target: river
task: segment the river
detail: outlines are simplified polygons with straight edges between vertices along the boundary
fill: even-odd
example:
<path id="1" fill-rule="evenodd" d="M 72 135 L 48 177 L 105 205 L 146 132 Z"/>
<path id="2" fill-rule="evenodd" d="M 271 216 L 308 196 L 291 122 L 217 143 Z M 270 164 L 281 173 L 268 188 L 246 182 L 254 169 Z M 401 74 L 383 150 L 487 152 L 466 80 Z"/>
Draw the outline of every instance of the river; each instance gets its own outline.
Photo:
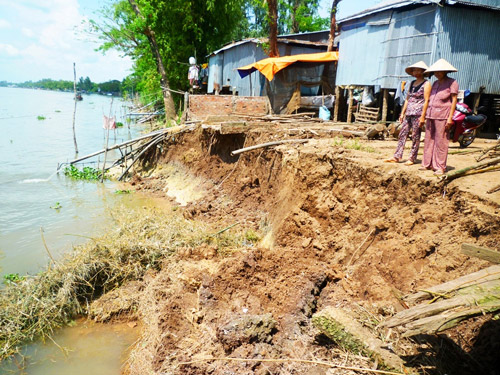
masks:
<path id="1" fill-rule="evenodd" d="M 85 236 L 94 236 L 105 231 L 107 220 L 106 211 L 116 204 L 130 203 L 135 197 L 114 194 L 119 187 L 115 182 L 100 183 L 70 180 L 62 173 L 54 174 L 59 164 L 74 159 L 75 155 L 72 126 L 73 122 L 74 102 L 72 93 L 0 87 L 0 273 L 2 281 L 7 274 L 34 274 L 48 265 L 49 254 L 58 259 L 75 245 L 86 241 Z M 61 360 L 54 360 L 53 347 L 39 343 L 27 346 L 25 353 L 35 360 L 29 362 L 22 373 L 31 375 L 46 374 L 54 375 L 88 373 L 88 364 L 94 352 L 101 356 L 114 365 L 92 373 L 119 374 L 122 349 L 133 341 L 134 334 L 122 327 L 118 330 L 80 323 L 75 327 L 62 330 L 55 336 L 69 346 L 69 352 L 59 356 Z M 126 103 L 119 99 L 98 95 L 84 95 L 83 101 L 77 102 L 75 125 L 79 157 L 104 148 L 106 139 L 102 124 L 103 114 L 113 113 L 125 125 L 110 133 L 110 144 L 119 143 L 138 136 L 142 129 L 136 125 L 129 126 L 125 123 Z M 0 365 L 0 373 L 15 372 L 16 367 L 12 363 Z M 89 352 L 83 348 L 92 348 L 91 354 L 82 357 L 81 352 Z M 112 152 L 109 159 L 116 157 Z"/>

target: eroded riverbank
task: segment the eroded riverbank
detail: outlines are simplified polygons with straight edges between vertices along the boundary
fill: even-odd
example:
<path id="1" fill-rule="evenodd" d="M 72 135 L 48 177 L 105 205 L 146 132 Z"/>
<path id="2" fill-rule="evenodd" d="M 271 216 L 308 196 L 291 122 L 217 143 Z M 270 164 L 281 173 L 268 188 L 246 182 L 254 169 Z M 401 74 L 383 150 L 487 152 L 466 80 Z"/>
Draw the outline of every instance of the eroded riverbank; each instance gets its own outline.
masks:
<path id="1" fill-rule="evenodd" d="M 232 150 L 282 137 L 281 131 L 250 132 L 226 135 L 200 129 L 196 132 L 180 136 L 173 144 L 165 145 L 167 152 L 149 156 L 158 161 L 159 168 L 145 171 L 132 182 L 135 187 L 167 198 L 172 164 L 202 179 L 204 196 L 182 208 L 185 217 L 227 228 L 236 223 L 255 232 L 261 240 L 254 246 L 242 246 L 229 254 L 202 247 L 189 248 L 174 255 L 173 260 L 149 281 L 138 309 L 146 325 L 143 340 L 132 355 L 130 373 L 221 374 L 230 373 L 247 374 L 330 373 L 328 365 L 293 361 L 285 359 L 313 359 L 358 367 L 372 368 L 374 362 L 338 347 L 319 333 L 311 319 L 315 313 L 331 306 L 343 308 L 370 330 L 404 360 L 405 366 L 421 373 L 470 373 L 480 363 L 487 371 L 495 368 L 495 356 L 490 355 L 500 346 L 496 340 L 485 346 L 480 327 L 487 327 L 488 335 L 500 331 L 496 323 L 485 323 L 485 318 L 470 320 L 444 335 L 412 340 L 402 339 L 397 331 L 381 329 L 378 323 L 405 307 L 399 296 L 487 267 L 489 263 L 460 254 L 460 244 L 467 242 L 497 248 L 499 244 L 500 214 L 497 195 L 486 199 L 483 192 L 472 193 L 455 181 L 444 189 L 435 178 L 419 173 L 416 168 L 383 165 L 382 161 L 390 151 L 373 143 L 326 137 L 298 146 L 283 145 L 273 149 L 261 149 L 235 157 L 230 154 Z M 335 369 L 335 373 L 353 373 L 348 370 Z"/>
<path id="2" fill-rule="evenodd" d="M 499 327 L 489 316 L 470 320 L 442 336 L 431 336 L 417 340 L 402 339 L 398 330 L 382 329 L 378 324 L 405 307 L 399 296 L 487 267 L 487 262 L 465 256 L 458 250 L 462 241 L 498 248 L 500 226 L 498 196 L 491 198 L 465 191 L 458 183 L 448 185 L 446 190 L 430 176 L 422 175 L 415 169 L 381 163 L 390 151 L 377 143 L 327 137 L 313 140 L 304 145 L 285 145 L 272 149 L 261 149 L 235 157 L 229 153 L 235 149 L 283 137 L 282 130 L 224 134 L 199 128 L 193 132 L 182 134 L 150 153 L 144 167 L 131 181 L 131 187 L 171 202 L 170 210 L 150 208 L 116 214 L 116 230 L 111 238 L 89 242 L 83 269 L 93 270 L 88 273 L 58 271 L 52 295 L 62 295 L 67 285 L 78 309 L 68 310 L 67 315 L 89 312 L 90 301 L 104 294 L 92 307 L 92 316 L 98 320 L 121 319 L 140 320 L 142 327 L 141 339 L 130 354 L 126 372 L 132 374 L 220 374 L 231 373 L 246 374 L 333 373 L 356 373 L 344 367 L 373 368 L 377 363 L 368 356 L 339 347 L 319 332 L 312 322 L 314 314 L 332 306 L 345 310 L 404 360 L 404 366 L 410 370 L 429 374 L 470 374 L 479 364 L 487 371 L 497 368 L 494 353 L 499 344 L 495 339 L 486 344 L 483 337 L 498 337 Z M 68 279 L 60 276 L 67 273 L 78 276 Z"/>

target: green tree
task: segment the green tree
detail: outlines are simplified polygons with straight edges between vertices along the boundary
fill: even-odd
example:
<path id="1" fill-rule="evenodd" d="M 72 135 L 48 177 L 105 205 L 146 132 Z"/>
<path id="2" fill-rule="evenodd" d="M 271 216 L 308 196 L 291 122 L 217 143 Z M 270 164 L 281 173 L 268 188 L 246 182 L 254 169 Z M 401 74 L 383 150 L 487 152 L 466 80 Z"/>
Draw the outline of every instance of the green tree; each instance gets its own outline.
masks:
<path id="1" fill-rule="evenodd" d="M 142 86 L 152 90 L 163 90 L 165 99 L 170 93 L 169 89 L 187 89 L 187 62 L 190 56 L 205 56 L 211 51 L 232 40 L 233 36 L 238 34 L 238 27 L 244 20 L 244 0 L 121 0 L 103 9 L 103 21 L 91 23 L 93 31 L 97 32 L 103 43 L 101 49 L 105 51 L 111 48 L 117 49 L 131 57 L 134 62 L 134 76 L 142 82 L 137 82 L 138 89 Z M 166 109 L 171 108 L 172 103 L 166 103 Z"/>
<path id="2" fill-rule="evenodd" d="M 329 25 L 329 19 L 320 17 L 318 12 L 319 4 L 319 0 L 277 0 L 278 20 L 278 34 L 284 34 L 306 32 L 318 31 L 327 29 Z M 247 0 L 247 17 L 251 20 L 247 28 L 247 35 L 257 37 L 269 36 L 270 32 L 269 26 L 268 5 L 267 0 Z"/>

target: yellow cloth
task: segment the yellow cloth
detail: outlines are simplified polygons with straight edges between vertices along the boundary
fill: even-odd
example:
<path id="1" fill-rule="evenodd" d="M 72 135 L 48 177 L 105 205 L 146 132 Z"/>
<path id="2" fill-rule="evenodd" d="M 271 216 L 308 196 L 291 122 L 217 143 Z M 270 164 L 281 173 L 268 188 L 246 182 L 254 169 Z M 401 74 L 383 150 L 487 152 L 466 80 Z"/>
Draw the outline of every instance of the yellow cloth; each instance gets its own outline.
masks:
<path id="1" fill-rule="evenodd" d="M 324 52 L 322 53 L 302 54 L 271 58 L 267 58 L 246 66 L 237 69 L 242 78 L 255 71 L 258 70 L 270 81 L 273 79 L 275 74 L 281 70 L 296 62 L 327 62 L 338 61 L 338 52 Z"/>

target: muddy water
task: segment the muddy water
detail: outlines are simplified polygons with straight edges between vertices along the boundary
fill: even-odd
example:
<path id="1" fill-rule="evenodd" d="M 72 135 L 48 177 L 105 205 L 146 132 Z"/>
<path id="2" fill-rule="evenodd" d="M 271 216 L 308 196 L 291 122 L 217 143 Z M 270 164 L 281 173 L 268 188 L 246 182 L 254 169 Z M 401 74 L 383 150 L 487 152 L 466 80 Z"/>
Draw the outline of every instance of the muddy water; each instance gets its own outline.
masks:
<path id="1" fill-rule="evenodd" d="M 43 240 L 54 258 L 60 258 L 64 252 L 71 251 L 71 247 L 111 229 L 106 213 L 116 205 L 145 206 L 153 203 L 137 194 L 125 195 L 114 194 L 120 185 L 109 181 L 104 184 L 71 180 L 62 174 L 54 175 L 57 164 L 75 158 L 72 131 L 73 95 L 68 93 L 0 87 L 0 286 L 5 274 L 16 273 L 36 273 L 48 264 L 48 256 Z M 119 374 L 125 349 L 133 342 L 137 331 L 125 326 L 92 326 L 79 322 L 75 327 L 59 330 L 55 336 L 56 345 L 51 342 L 29 344 L 23 351 L 26 361 L 19 370 L 14 362 L 0 363 L 0 373 L 57 375 L 76 374 Z M 103 148 L 105 140 L 102 124 L 102 113 L 109 114 L 112 99 L 104 96 L 92 95 L 77 103 L 75 127 L 80 157 Z M 110 144 L 118 143 L 136 137 L 144 129 L 126 126 L 111 133 Z M 125 110 L 119 100 L 114 99 L 113 112 L 123 124 Z M 66 356 L 58 346 L 69 348 Z M 117 154 L 112 154 L 107 158 L 112 160 Z M 57 203 L 62 208 L 54 209 Z"/>
<path id="2" fill-rule="evenodd" d="M 0 374 L 25 375 L 57 375 L 61 374 L 82 375 L 96 374 L 111 375 L 119 375 L 130 348 L 137 338 L 137 329 L 133 329 L 126 324 L 97 324 L 87 321 L 76 322 L 76 326 L 67 328 L 61 331 L 53 337 L 53 341 L 49 340 L 44 343 L 29 345 L 23 350 L 23 357 L 19 356 L 0 365 Z"/>

